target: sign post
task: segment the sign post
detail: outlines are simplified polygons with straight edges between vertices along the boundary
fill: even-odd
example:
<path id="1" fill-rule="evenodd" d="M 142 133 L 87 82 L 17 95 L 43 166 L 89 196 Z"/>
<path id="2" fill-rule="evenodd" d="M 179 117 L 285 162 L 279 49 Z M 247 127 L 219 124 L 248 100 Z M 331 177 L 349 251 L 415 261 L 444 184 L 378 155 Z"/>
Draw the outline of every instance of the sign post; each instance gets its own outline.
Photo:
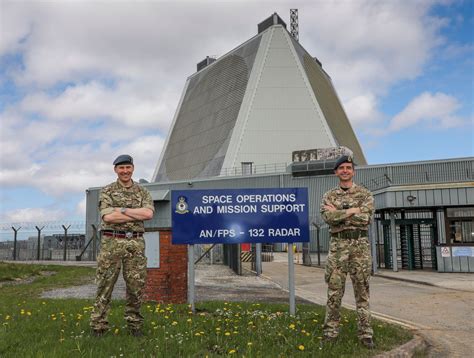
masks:
<path id="1" fill-rule="evenodd" d="M 189 295 L 188 298 L 188 302 L 191 306 L 191 310 L 194 314 L 195 312 L 195 280 L 194 259 L 194 246 L 195 245 L 192 244 L 188 245 L 188 291 Z"/>
<path id="2" fill-rule="evenodd" d="M 290 314 L 295 315 L 294 263 L 292 247 L 294 242 L 309 242 L 308 205 L 308 197 L 307 188 L 263 188 L 259 189 L 227 189 L 205 190 L 180 190 L 172 191 L 171 197 L 172 217 L 172 244 L 188 244 L 188 301 L 194 313 L 194 244 L 211 244 L 222 243 L 226 244 L 257 243 L 257 257 L 261 255 L 261 243 L 289 243 L 288 247 L 290 300 Z M 257 261 L 257 274 L 261 274 L 261 257 Z"/>

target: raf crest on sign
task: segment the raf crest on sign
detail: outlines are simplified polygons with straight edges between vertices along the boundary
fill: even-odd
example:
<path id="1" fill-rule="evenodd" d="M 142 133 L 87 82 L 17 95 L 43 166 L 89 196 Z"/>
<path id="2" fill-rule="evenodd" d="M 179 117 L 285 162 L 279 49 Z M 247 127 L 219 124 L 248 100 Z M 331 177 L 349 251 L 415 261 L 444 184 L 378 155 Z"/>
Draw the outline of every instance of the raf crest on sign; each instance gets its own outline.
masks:
<path id="1" fill-rule="evenodd" d="M 176 210 L 175 212 L 179 214 L 185 214 L 189 212 L 188 208 L 188 204 L 186 203 L 186 199 L 184 196 L 180 196 L 176 205 Z"/>

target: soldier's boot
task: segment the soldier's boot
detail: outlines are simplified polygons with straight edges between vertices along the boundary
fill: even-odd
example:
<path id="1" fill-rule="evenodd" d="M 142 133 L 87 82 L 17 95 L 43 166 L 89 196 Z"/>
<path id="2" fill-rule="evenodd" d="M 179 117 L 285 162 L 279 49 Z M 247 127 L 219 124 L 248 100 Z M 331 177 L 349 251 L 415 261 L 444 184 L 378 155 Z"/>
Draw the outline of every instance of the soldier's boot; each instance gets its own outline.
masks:
<path id="1" fill-rule="evenodd" d="M 92 336 L 97 337 L 101 337 L 106 334 L 107 330 L 108 329 L 92 329 L 92 333 L 91 331 Z"/>
<path id="2" fill-rule="evenodd" d="M 130 335 L 134 336 L 135 337 L 142 337 L 144 335 L 142 329 L 138 328 L 131 328 L 130 331 Z"/>
<path id="3" fill-rule="evenodd" d="M 373 349 L 375 348 L 375 344 L 372 337 L 365 337 L 360 339 L 361 344 L 365 346 L 365 347 L 369 349 Z"/>

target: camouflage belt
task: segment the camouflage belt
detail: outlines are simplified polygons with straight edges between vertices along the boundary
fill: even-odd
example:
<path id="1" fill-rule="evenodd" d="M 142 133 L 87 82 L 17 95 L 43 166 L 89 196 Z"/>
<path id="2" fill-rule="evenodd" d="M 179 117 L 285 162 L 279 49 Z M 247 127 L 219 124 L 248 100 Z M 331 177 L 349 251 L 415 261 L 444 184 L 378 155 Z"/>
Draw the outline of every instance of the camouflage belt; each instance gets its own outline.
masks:
<path id="1" fill-rule="evenodd" d="M 119 238 L 124 238 L 128 239 L 142 237 L 144 233 L 142 232 L 135 232 L 117 231 L 109 230 L 105 230 L 101 232 L 103 236 Z"/>
<path id="2" fill-rule="evenodd" d="M 363 237 L 367 237 L 368 235 L 368 231 L 366 230 L 347 230 L 349 231 L 344 231 L 335 233 L 331 233 L 331 236 L 334 237 L 345 239 L 357 239 Z"/>

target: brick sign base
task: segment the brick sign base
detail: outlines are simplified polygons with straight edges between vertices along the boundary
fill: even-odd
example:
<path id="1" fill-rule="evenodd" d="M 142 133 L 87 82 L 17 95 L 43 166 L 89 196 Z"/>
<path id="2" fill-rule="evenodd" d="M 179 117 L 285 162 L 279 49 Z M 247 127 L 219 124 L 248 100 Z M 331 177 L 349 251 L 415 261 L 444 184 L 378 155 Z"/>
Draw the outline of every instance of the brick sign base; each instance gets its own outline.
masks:
<path id="1" fill-rule="evenodd" d="M 172 245 L 171 241 L 172 235 L 171 230 L 159 230 L 160 244 L 159 252 L 160 256 L 160 268 L 147 268 L 147 280 L 145 290 L 145 300 L 150 301 L 155 301 L 161 303 L 187 303 L 187 245 Z"/>

